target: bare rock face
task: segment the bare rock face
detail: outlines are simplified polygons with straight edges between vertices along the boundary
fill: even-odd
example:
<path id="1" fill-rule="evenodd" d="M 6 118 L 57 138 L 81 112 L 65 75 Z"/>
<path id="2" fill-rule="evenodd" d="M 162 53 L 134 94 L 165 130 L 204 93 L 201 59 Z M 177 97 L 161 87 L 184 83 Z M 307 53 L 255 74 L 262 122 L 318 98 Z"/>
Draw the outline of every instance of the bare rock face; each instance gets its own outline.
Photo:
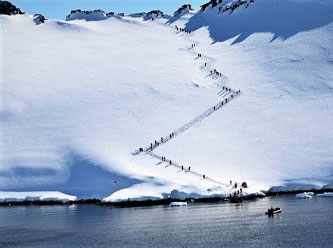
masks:
<path id="1" fill-rule="evenodd" d="M 20 14 L 24 14 L 24 12 L 22 11 L 14 5 L 7 1 L 0 1 L 0 14 L 7 15 L 13 15 Z"/>
<path id="2" fill-rule="evenodd" d="M 184 14 L 182 13 L 186 13 L 186 11 L 193 10 L 190 4 L 186 4 L 182 5 L 175 13 L 174 11 L 174 16 L 178 16 Z"/>
<path id="3" fill-rule="evenodd" d="M 37 25 L 41 24 L 45 22 L 45 20 L 47 20 L 43 15 L 39 14 L 35 14 L 33 17 L 33 19 L 36 24 Z"/>

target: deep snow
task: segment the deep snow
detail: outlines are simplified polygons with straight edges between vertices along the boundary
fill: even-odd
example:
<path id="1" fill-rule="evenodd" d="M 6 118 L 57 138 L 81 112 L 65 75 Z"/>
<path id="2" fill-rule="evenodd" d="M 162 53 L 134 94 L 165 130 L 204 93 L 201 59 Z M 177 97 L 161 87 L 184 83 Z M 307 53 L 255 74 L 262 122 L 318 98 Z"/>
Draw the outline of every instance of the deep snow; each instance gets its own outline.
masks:
<path id="1" fill-rule="evenodd" d="M 48 20 L 37 26 L 30 15 L 0 16 L 1 33 L 1 92 L 0 119 L 1 142 L 0 191 L 58 191 L 81 198 L 98 198 L 107 201 L 155 199 L 170 197 L 181 199 L 188 197 L 205 197 L 227 195 L 234 190 L 228 181 L 247 182 L 249 186 L 245 193 L 268 189 L 274 185 L 286 189 L 316 189 L 333 182 L 333 115 L 332 104 L 333 82 L 333 5 L 332 1 L 257 0 L 246 8 L 240 7 L 231 14 L 227 12 L 218 14 L 218 7 L 201 12 L 196 9 L 174 18 L 168 17 L 154 19 L 112 16 L 98 21 L 81 19 L 68 21 Z M 139 147 L 146 148 L 163 137 L 165 141 L 173 131 L 175 136 L 152 151 L 138 152 Z M 175 30 L 176 26 L 193 31 L 189 34 Z M 220 77 L 209 72 L 215 69 L 220 73 Z M 174 163 L 162 162 L 161 155 Z M 223 87 L 231 88 L 233 92 L 227 92 Z M 220 107 L 227 97 L 229 102 Z M 240 88 L 241 94 L 235 93 Z"/>

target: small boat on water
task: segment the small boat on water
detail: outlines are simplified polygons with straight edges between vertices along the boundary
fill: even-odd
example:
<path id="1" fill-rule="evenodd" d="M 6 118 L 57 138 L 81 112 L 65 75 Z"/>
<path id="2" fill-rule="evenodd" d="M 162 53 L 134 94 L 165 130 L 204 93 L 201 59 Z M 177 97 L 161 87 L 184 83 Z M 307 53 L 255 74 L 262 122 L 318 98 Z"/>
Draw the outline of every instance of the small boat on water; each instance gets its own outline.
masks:
<path id="1" fill-rule="evenodd" d="M 275 214 L 281 213 L 281 208 L 277 207 L 275 208 L 271 207 L 267 212 L 264 213 L 269 216 L 273 216 Z"/>

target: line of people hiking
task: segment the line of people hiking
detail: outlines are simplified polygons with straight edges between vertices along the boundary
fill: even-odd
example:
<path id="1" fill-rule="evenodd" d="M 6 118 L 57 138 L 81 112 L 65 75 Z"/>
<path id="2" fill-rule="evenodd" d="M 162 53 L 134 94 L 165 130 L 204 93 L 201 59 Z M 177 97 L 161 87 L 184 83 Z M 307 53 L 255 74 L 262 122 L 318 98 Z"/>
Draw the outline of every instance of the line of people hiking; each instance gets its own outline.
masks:
<path id="1" fill-rule="evenodd" d="M 175 133 L 172 133 L 166 138 L 161 137 L 160 140 L 155 140 L 154 143 L 151 143 L 149 148 L 146 148 L 147 152 L 150 148 L 151 151 L 158 146 L 173 138 L 175 135 Z M 167 157 L 163 156 L 161 158 L 162 162 L 165 162 L 169 164 L 167 165 L 173 165 L 179 168 L 183 171 L 184 170 L 191 171 L 191 166 L 186 167 L 185 169 L 184 165 L 179 165 L 166 158 Z M 214 112 L 216 110 L 228 102 L 228 98 L 226 98 L 219 104 L 214 106 L 213 108 Z M 234 196 L 238 195 L 242 192 L 242 188 L 239 189 L 241 190 L 236 190 L 238 185 L 237 186 L 237 182 L 235 182 L 233 189 L 235 189 L 235 194 Z M 182 32 L 190 33 L 192 32 L 183 28 L 179 28 L 176 24 L 175 28 L 177 31 Z M 210 71 L 210 74 L 213 75 L 222 76 L 222 73 L 219 72 L 215 69 Z M 232 92 L 231 88 L 230 88 L 223 86 L 223 88 L 222 89 L 228 92 Z M 203 174 L 202 175 L 202 179 L 208 179 L 207 175 Z M 140 152 L 144 152 L 144 148 L 140 147 L 139 150 Z M 202 53 L 198 53 L 198 58 L 202 57 Z M 193 48 L 197 45 L 194 43 L 190 46 Z M 204 62 L 204 67 L 206 67 L 208 63 Z M 240 93 L 240 88 L 237 92 L 235 93 Z M 233 94 L 231 94 L 231 98 L 233 98 Z M 232 181 L 230 181 L 230 184 L 232 184 Z M 241 185 L 243 186 L 244 183 L 247 184 L 245 182 Z M 198 173 L 193 173 L 196 174 Z"/>
<path id="2" fill-rule="evenodd" d="M 175 24 L 175 29 L 180 32 L 184 32 L 190 34 L 191 32 L 191 31 L 184 28 L 181 28 L 176 25 Z"/>
<path id="3" fill-rule="evenodd" d="M 210 74 L 213 75 L 214 75 L 214 74 L 218 76 L 222 76 L 222 73 L 218 72 L 215 68 L 214 70 L 210 70 Z"/>
<path id="4" fill-rule="evenodd" d="M 159 141 L 157 140 L 154 141 L 154 143 L 150 143 L 150 145 L 148 149 L 151 150 L 152 150 L 161 144 L 167 141 L 168 140 L 165 140 L 162 136 Z M 173 132 L 169 135 L 169 139 L 173 138 L 175 135 L 175 133 Z M 140 147 L 139 150 L 139 152 L 144 152 L 144 148 L 142 147 Z"/>
<path id="5" fill-rule="evenodd" d="M 166 162 L 170 165 L 176 165 L 174 166 L 178 167 L 180 166 L 170 160 L 166 159 L 166 157 L 162 156 L 161 158 L 162 162 Z M 184 170 L 191 171 L 191 166 L 188 166 L 187 169 L 186 169 L 184 165 L 181 165 L 180 167 L 183 172 Z M 204 173 L 202 176 L 203 179 L 208 179 L 208 178 Z"/>
<path id="6" fill-rule="evenodd" d="M 174 165 L 177 166 L 177 164 L 173 162 L 171 162 L 173 161 L 165 158 L 167 157 L 163 156 L 161 158 L 162 162 L 166 162 L 170 165 Z M 182 165 L 180 166 L 182 171 L 185 170 L 186 170 L 184 166 L 185 165 Z M 189 171 L 191 171 L 191 166 L 188 166 L 187 169 Z"/>

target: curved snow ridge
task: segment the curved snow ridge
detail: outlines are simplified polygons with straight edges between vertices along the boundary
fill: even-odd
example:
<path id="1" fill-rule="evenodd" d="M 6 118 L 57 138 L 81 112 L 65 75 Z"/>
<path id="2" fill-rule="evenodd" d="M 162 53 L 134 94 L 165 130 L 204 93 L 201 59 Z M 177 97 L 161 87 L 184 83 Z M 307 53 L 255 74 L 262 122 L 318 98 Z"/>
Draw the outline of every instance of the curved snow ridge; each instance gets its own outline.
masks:
<path id="1" fill-rule="evenodd" d="M 156 189 L 153 193 L 151 190 L 151 186 L 143 185 L 137 185 L 132 188 L 128 188 L 118 191 L 107 197 L 101 200 L 105 203 L 120 203 L 128 201 L 131 202 L 159 201 L 163 200 L 172 199 L 176 201 L 184 201 L 190 199 L 198 200 L 203 199 L 221 198 L 220 199 L 231 197 L 229 196 L 232 195 L 233 188 L 223 187 L 217 187 L 199 188 L 195 185 L 183 187 L 178 189 L 175 189 L 168 193 L 162 190 L 156 195 Z M 242 189 L 244 190 L 239 194 L 239 197 L 246 198 L 251 198 L 262 197 L 267 196 L 261 192 L 252 191 L 248 191 L 247 187 Z M 142 192 L 137 191 L 138 188 L 140 188 Z"/>
<path id="2" fill-rule="evenodd" d="M 59 192 L 57 191 L 47 191 L 25 192 L 20 192 L 0 191 L 0 203 L 13 202 L 37 201 L 42 201 L 46 202 L 50 201 L 55 202 L 59 202 L 66 203 L 77 200 L 77 197 Z"/>
<path id="3" fill-rule="evenodd" d="M 114 203 L 128 201 L 134 201 L 138 202 L 145 201 L 154 201 L 170 199 L 174 199 L 178 201 L 182 201 L 188 199 L 198 199 L 216 197 L 228 197 L 230 193 L 225 191 L 221 188 L 215 191 L 209 190 L 199 189 L 194 186 L 180 189 L 175 189 L 168 193 L 167 191 L 163 192 L 163 189 L 158 193 L 150 191 L 150 187 L 146 185 L 137 185 L 132 188 L 128 188 L 118 191 L 107 197 L 102 200 L 102 202 L 107 203 L 109 202 Z M 143 191 L 139 192 L 138 187 Z"/>

